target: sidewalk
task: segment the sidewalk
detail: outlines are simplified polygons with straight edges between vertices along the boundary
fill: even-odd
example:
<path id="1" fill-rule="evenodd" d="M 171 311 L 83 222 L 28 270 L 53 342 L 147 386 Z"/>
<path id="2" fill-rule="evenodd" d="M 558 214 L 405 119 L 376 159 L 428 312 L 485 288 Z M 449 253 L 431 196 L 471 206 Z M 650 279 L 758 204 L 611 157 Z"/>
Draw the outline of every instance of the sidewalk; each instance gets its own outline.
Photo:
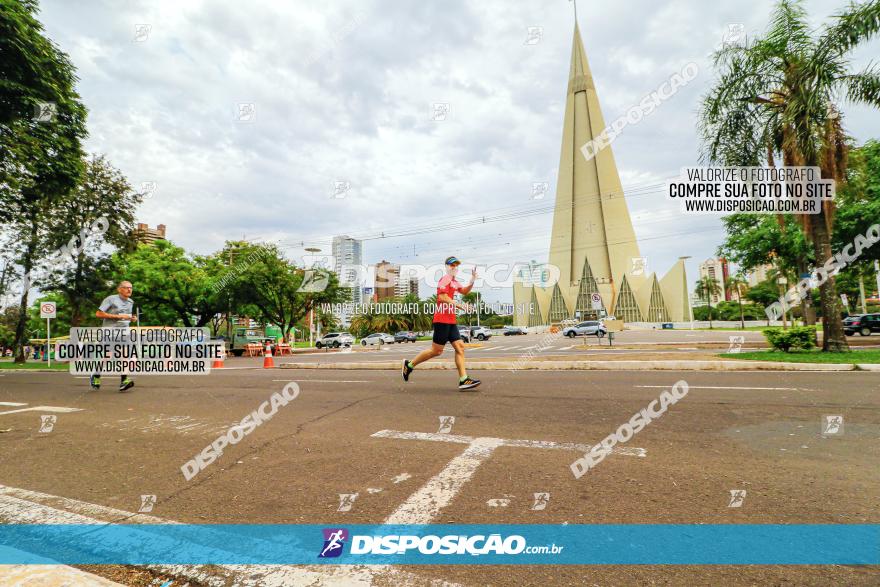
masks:
<path id="1" fill-rule="evenodd" d="M 551 359 L 522 361 L 510 360 L 487 359 L 482 361 L 468 361 L 469 370 L 540 370 L 545 371 L 568 370 L 614 370 L 629 371 L 634 370 L 645 371 L 656 370 L 679 371 L 831 371 L 878 370 L 879 365 L 834 364 L 730 360 L 719 359 L 711 360 L 635 360 L 625 359 L 601 361 L 567 360 L 555 360 Z M 400 370 L 402 362 L 395 360 L 370 362 L 284 363 L 278 366 L 283 369 L 371 370 Z M 456 370 L 454 361 L 432 361 L 419 365 L 418 370 Z"/>

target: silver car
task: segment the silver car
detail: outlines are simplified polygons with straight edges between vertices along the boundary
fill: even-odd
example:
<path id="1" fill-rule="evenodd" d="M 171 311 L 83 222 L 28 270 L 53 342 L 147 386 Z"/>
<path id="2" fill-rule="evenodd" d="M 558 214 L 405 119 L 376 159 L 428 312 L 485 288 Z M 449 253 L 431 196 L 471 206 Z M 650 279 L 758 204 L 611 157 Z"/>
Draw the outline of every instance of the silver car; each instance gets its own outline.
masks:
<path id="1" fill-rule="evenodd" d="M 562 332 L 563 336 L 571 338 L 578 336 L 592 335 L 595 336 L 604 337 L 607 332 L 606 328 L 601 322 L 595 321 L 585 321 L 572 326 L 566 327 Z"/>
<path id="2" fill-rule="evenodd" d="M 361 341 L 362 346 L 375 345 L 392 344 L 396 341 L 392 335 L 385 333 L 374 333 L 364 337 Z"/>
<path id="3" fill-rule="evenodd" d="M 332 332 L 325 335 L 316 342 L 315 345 L 319 349 L 324 347 L 333 348 L 339 348 L 343 346 L 351 346 L 354 342 L 354 338 L 350 333 L 344 332 Z"/>

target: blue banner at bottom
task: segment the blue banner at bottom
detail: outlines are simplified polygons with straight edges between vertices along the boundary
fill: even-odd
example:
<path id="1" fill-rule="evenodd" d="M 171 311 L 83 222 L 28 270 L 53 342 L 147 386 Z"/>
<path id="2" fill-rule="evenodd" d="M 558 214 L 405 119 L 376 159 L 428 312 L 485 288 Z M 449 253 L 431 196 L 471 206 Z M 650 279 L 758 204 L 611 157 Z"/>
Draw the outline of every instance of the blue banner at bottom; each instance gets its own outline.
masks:
<path id="1" fill-rule="evenodd" d="M 36 525 L 0 525 L 0 564 L 278 564 L 355 564 L 430 565 L 434 564 L 619 565 L 880 565 L 880 525 L 514 525 L 198 525 L 176 524 L 146 525 Z"/>

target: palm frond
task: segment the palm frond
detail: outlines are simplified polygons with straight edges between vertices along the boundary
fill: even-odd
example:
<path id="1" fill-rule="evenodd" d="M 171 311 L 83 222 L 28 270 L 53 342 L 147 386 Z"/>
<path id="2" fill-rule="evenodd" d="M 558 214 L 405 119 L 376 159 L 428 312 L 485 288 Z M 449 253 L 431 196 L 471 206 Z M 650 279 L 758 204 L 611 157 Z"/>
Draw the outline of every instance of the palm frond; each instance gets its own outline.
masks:
<path id="1" fill-rule="evenodd" d="M 841 80 L 847 99 L 853 102 L 866 104 L 871 106 L 880 107 L 880 68 L 871 65 L 859 73 L 845 76 Z"/>
<path id="2" fill-rule="evenodd" d="M 853 2 L 842 12 L 836 15 L 834 24 L 827 27 L 817 43 L 817 53 L 841 55 L 849 51 L 861 43 L 869 39 L 880 31 L 880 0 L 870 0 L 861 4 Z"/>

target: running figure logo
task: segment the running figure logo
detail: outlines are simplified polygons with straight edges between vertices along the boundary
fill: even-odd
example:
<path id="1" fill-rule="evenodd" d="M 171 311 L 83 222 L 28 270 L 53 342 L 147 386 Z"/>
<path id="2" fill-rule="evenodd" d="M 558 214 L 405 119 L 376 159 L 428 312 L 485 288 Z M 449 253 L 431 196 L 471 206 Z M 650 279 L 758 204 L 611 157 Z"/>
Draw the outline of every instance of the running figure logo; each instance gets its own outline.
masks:
<path id="1" fill-rule="evenodd" d="M 746 490 L 738 490 L 730 490 L 730 501 L 727 507 L 734 507 L 736 508 L 741 507 L 743 503 L 746 496 Z"/>
<path id="2" fill-rule="evenodd" d="M 353 494 L 338 494 L 340 499 L 340 503 L 337 512 L 346 512 L 351 510 L 354 503 L 358 496 L 358 492 Z"/>
<path id="3" fill-rule="evenodd" d="M 549 502 L 550 497 L 550 493 L 534 493 L 534 502 L 530 509 L 533 511 L 539 511 L 544 510 L 547 506 Z"/>
<path id="4" fill-rule="evenodd" d="M 822 435 L 843 435 L 844 419 L 842 415 L 823 415 L 822 430 Z"/>
<path id="5" fill-rule="evenodd" d="M 728 353 L 740 353 L 742 349 L 745 339 L 744 335 L 730 335 L 729 338 L 729 342 Z"/>
<path id="6" fill-rule="evenodd" d="M 455 420 L 455 416 L 439 416 L 440 426 L 437 433 L 446 434 L 451 433 Z"/>
<path id="7" fill-rule="evenodd" d="M 324 538 L 323 547 L 318 558 L 333 558 L 338 557 L 342 554 L 345 541 L 349 538 L 349 533 L 347 529 L 339 528 L 326 528 L 322 530 Z"/>
<path id="8" fill-rule="evenodd" d="M 41 424 L 39 430 L 40 433 L 50 433 L 54 428 L 54 426 L 57 421 L 57 416 L 53 415 L 41 415 Z"/>
<path id="9" fill-rule="evenodd" d="M 152 511 L 157 501 L 157 495 L 141 495 L 141 505 L 138 511 L 140 513 L 148 513 Z"/>

